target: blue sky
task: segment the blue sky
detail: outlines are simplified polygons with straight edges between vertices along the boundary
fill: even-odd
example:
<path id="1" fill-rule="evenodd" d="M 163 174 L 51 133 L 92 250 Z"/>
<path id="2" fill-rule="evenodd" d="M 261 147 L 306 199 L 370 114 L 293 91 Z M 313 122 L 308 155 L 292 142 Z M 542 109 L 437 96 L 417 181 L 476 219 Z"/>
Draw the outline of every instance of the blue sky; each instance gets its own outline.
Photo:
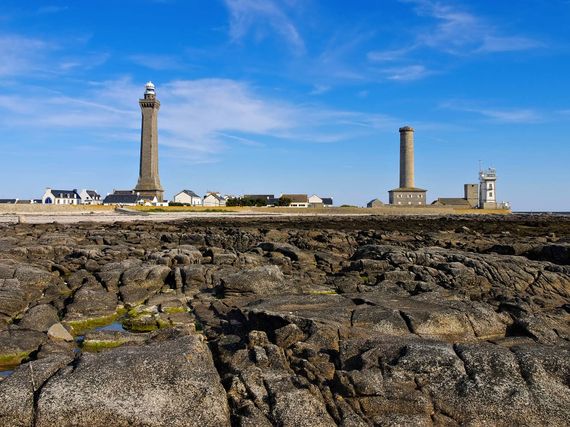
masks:
<path id="1" fill-rule="evenodd" d="M 300 192 L 334 197 L 336 203 L 363 204 L 377 196 L 386 202 L 388 190 L 398 185 L 398 127 L 408 123 L 416 129 L 416 185 L 428 189 L 428 198 L 462 196 L 463 183 L 476 182 L 479 163 L 498 168 L 498 199 L 512 202 L 515 210 L 570 210 L 570 24 L 570 0 L 467 1 L 399 0 L 148 0 L 35 1 L 3 0 L 0 15 L 0 116 L 2 157 L 0 197 L 40 197 L 44 188 L 93 188 L 104 194 L 115 189 L 133 188 L 137 181 L 141 122 L 138 101 L 148 80 L 155 82 L 162 105 L 159 117 L 160 171 L 167 198 L 185 187 L 201 193 L 211 189 L 230 194 Z"/>

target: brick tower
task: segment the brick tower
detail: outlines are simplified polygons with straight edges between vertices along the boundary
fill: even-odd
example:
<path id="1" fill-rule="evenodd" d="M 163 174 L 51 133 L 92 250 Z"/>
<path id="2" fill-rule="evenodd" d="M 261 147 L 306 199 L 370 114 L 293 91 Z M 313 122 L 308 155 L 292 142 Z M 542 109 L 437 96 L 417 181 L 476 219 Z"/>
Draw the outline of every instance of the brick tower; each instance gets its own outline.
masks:
<path id="1" fill-rule="evenodd" d="M 138 100 L 142 114 L 141 137 L 140 160 L 139 178 L 135 190 L 138 194 L 151 199 L 156 197 L 158 201 L 163 201 L 164 191 L 160 183 L 158 164 L 158 135 L 157 118 L 160 107 L 160 103 L 156 98 L 155 87 L 152 82 L 147 82 L 143 99 Z"/>

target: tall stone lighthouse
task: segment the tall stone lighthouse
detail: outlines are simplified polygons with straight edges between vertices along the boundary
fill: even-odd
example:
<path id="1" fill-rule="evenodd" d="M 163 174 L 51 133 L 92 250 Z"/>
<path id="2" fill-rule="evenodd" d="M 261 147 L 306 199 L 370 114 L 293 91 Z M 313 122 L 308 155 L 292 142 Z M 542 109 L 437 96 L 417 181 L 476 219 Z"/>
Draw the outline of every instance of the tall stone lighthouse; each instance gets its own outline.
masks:
<path id="1" fill-rule="evenodd" d="M 146 198 L 152 198 L 156 197 L 158 201 L 163 201 L 164 191 L 160 183 L 158 161 L 158 133 L 157 118 L 160 107 L 160 102 L 156 98 L 155 87 L 152 82 L 147 82 L 145 89 L 144 98 L 139 100 L 142 114 L 141 137 L 140 160 L 139 176 L 135 191 Z"/>

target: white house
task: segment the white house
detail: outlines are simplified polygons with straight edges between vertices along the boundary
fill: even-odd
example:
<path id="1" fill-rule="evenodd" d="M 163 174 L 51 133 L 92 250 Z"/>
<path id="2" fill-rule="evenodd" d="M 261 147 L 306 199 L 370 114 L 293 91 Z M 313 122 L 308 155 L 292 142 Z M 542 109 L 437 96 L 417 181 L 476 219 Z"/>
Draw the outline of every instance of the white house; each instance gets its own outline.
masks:
<path id="1" fill-rule="evenodd" d="M 190 190 L 183 190 L 175 195 L 173 202 L 187 204 L 191 206 L 202 206 L 202 198 L 194 192 Z"/>
<path id="2" fill-rule="evenodd" d="M 45 204 L 70 205 L 77 205 L 81 203 L 81 199 L 79 195 L 75 189 L 71 190 L 58 190 L 47 188 L 42 198 L 42 203 Z"/>
<path id="3" fill-rule="evenodd" d="M 84 189 L 79 192 L 79 196 L 81 200 L 81 203 L 87 205 L 97 205 L 102 204 L 101 196 L 94 190 L 90 190 Z"/>
<path id="4" fill-rule="evenodd" d="M 313 195 L 308 198 L 309 207 L 315 208 L 318 207 L 331 207 L 333 203 L 332 198 L 328 197 L 320 197 L 316 195 Z"/>
<path id="5" fill-rule="evenodd" d="M 221 193 L 215 192 L 208 192 L 205 197 L 204 195 L 203 202 L 203 206 L 213 207 L 224 206 L 226 205 L 226 199 L 219 194 Z"/>
<path id="6" fill-rule="evenodd" d="M 313 195 L 308 198 L 309 207 L 315 208 L 316 207 L 323 207 L 323 203 L 322 199 L 318 196 L 317 195 Z"/>

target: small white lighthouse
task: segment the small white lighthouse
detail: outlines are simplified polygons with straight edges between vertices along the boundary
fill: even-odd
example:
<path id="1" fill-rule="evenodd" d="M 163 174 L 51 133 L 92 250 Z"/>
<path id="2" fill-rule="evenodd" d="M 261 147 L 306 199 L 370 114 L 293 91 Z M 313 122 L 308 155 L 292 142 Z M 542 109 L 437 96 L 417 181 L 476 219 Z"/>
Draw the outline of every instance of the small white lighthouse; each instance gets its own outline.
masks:
<path id="1" fill-rule="evenodd" d="M 486 170 L 481 170 L 479 174 L 480 182 L 479 208 L 486 209 L 497 209 L 496 186 L 496 179 L 497 181 L 496 170 L 493 168 L 489 168 Z"/>

